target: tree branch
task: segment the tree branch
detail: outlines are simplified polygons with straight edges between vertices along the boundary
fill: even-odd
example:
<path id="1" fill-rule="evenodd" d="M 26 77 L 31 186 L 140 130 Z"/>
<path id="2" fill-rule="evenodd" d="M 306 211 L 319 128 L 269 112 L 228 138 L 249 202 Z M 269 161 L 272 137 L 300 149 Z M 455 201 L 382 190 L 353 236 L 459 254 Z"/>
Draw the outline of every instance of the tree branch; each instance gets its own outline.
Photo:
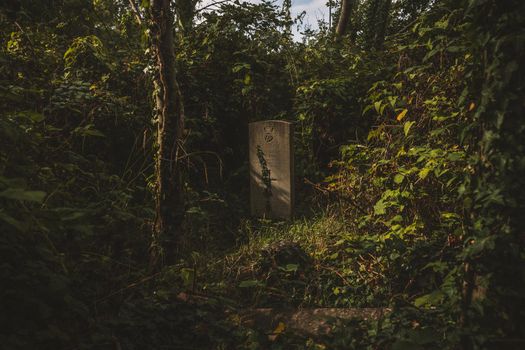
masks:
<path id="1" fill-rule="evenodd" d="M 214 6 L 224 3 L 232 1 L 233 0 L 220 0 L 222 1 L 217 1 L 207 5 L 199 9 L 195 10 L 195 13 L 198 13 L 211 7 Z"/>
<path id="2" fill-rule="evenodd" d="M 129 3 L 136 18 L 138 23 L 141 25 L 143 24 L 142 19 L 140 15 L 140 11 L 136 4 L 135 4 L 134 0 L 129 0 Z"/>

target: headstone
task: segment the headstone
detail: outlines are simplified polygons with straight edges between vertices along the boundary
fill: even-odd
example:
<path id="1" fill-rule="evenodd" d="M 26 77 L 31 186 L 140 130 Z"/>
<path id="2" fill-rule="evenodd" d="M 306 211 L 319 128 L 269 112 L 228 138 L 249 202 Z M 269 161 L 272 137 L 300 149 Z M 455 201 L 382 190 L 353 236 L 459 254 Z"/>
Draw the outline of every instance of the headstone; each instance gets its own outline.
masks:
<path id="1" fill-rule="evenodd" d="M 289 122 L 276 120 L 249 123 L 250 184 L 251 212 L 253 216 L 269 218 L 291 219 L 293 212 L 294 191 L 293 186 L 294 172 L 293 149 L 293 124 Z"/>

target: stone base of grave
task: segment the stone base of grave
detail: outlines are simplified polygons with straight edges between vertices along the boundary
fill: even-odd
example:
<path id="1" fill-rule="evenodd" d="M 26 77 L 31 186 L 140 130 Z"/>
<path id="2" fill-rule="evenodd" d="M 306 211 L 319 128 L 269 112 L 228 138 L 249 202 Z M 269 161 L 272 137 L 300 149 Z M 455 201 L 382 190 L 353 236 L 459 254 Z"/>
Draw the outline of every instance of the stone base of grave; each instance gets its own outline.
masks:
<path id="1" fill-rule="evenodd" d="M 271 341 L 280 333 L 284 331 L 315 339 L 324 335 L 328 335 L 332 332 L 334 325 L 339 321 L 348 321 L 353 319 L 374 321 L 379 320 L 392 311 L 388 308 L 305 308 L 301 309 L 287 308 L 262 308 L 240 309 L 234 307 L 224 309 L 226 317 L 245 327 L 255 329 L 264 334 L 268 335 L 268 339 Z M 179 301 L 191 304 L 206 304 L 210 302 L 209 296 L 181 292 L 177 297 Z"/>
<path id="2" fill-rule="evenodd" d="M 285 329 L 294 333 L 310 337 L 317 337 L 321 335 L 329 334 L 332 330 L 334 322 L 354 319 L 369 320 L 377 320 L 381 318 L 391 310 L 384 308 L 325 308 L 291 309 L 287 310 L 270 308 L 258 308 L 244 311 L 241 315 L 241 324 L 248 327 L 257 329 L 271 336 L 277 329 L 279 333 Z"/>

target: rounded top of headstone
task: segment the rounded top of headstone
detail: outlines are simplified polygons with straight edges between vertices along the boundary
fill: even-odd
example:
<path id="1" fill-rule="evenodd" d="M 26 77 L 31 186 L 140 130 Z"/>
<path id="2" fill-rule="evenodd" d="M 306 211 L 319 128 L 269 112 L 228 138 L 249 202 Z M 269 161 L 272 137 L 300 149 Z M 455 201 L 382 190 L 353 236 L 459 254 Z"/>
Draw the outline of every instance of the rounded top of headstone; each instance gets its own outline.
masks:
<path id="1" fill-rule="evenodd" d="M 250 124 L 258 124 L 262 123 L 269 124 L 269 123 L 276 124 L 285 124 L 287 125 L 292 124 L 294 123 L 289 121 L 283 120 L 260 120 L 262 121 L 257 121 L 249 123 Z"/>

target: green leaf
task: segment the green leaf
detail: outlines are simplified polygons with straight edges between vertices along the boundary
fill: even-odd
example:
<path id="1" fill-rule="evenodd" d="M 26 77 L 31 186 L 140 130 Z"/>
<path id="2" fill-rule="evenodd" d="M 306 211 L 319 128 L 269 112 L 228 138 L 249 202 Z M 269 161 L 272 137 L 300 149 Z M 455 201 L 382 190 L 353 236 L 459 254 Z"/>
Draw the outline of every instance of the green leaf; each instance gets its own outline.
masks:
<path id="1" fill-rule="evenodd" d="M 453 53 L 461 52 L 466 50 L 466 47 L 462 46 L 449 46 L 451 47 L 447 47 L 447 51 Z"/>
<path id="2" fill-rule="evenodd" d="M 235 73 L 240 72 L 240 71 L 245 69 L 248 70 L 251 68 L 251 65 L 247 63 L 239 63 L 241 64 L 237 64 L 232 68 L 232 72 Z"/>
<path id="3" fill-rule="evenodd" d="M 202 208 L 194 206 L 187 209 L 186 212 L 187 214 L 200 215 L 206 215 L 206 214 Z"/>
<path id="4" fill-rule="evenodd" d="M 251 82 L 251 76 L 248 72 L 246 75 L 245 73 L 244 81 L 243 81 L 245 85 L 249 85 Z"/>
<path id="5" fill-rule="evenodd" d="M 380 113 L 381 107 L 381 101 L 378 101 L 374 103 L 374 107 L 377 113 Z"/>
<path id="6" fill-rule="evenodd" d="M 448 267 L 448 264 L 442 261 L 433 261 L 435 262 L 431 262 L 424 266 L 422 270 L 430 269 L 435 272 L 439 272 L 442 273 L 446 271 Z"/>
<path id="7" fill-rule="evenodd" d="M 297 264 L 288 264 L 284 267 L 284 271 L 289 272 L 296 272 L 298 269 L 299 265 Z"/>
<path id="8" fill-rule="evenodd" d="M 405 176 L 402 174 L 396 174 L 394 177 L 394 182 L 397 184 L 401 184 L 404 180 Z"/>
<path id="9" fill-rule="evenodd" d="M 382 199 L 380 199 L 374 206 L 374 213 L 377 215 L 382 215 L 386 213 L 386 206 Z"/>
<path id="10" fill-rule="evenodd" d="M 40 203 L 45 199 L 46 193 L 42 191 L 27 191 L 22 189 L 16 188 L 8 188 L 0 193 L 0 197 L 17 200 L 35 202 Z"/>
<path id="11" fill-rule="evenodd" d="M 442 291 L 438 290 L 435 291 L 429 294 L 424 295 L 418 298 L 413 302 L 416 307 L 431 306 L 439 304 L 444 300 L 445 295 Z"/>
<path id="12" fill-rule="evenodd" d="M 87 136 L 106 137 L 103 133 L 98 130 L 93 128 L 93 124 L 89 124 L 84 127 L 78 127 L 72 131 L 74 132 L 72 133 L 82 136 Z"/>
<path id="13" fill-rule="evenodd" d="M 381 106 L 380 111 L 380 112 L 381 117 L 384 113 L 384 111 L 387 106 L 386 104 L 385 104 Z"/>
<path id="14" fill-rule="evenodd" d="M 193 285 L 195 278 L 195 270 L 192 268 L 182 268 L 180 272 L 180 275 L 183 281 L 183 283 L 185 287 L 189 287 Z"/>
<path id="15" fill-rule="evenodd" d="M 367 112 L 373 108 L 375 107 L 373 105 L 369 105 L 367 106 L 363 109 L 362 115 L 364 116 L 366 113 Z"/>
<path id="16" fill-rule="evenodd" d="M 415 121 L 407 121 L 406 123 L 405 121 L 404 128 L 403 126 L 405 136 L 408 136 L 408 134 L 413 124 L 415 124 Z"/>
<path id="17" fill-rule="evenodd" d="M 425 179 L 428 175 L 431 170 L 430 168 L 423 168 L 419 173 L 419 178 L 421 179 Z"/>
<path id="18" fill-rule="evenodd" d="M 256 286 L 259 287 L 265 286 L 266 285 L 262 282 L 257 280 L 246 280 L 239 283 L 239 287 L 241 288 L 256 287 Z"/>
<path id="19" fill-rule="evenodd" d="M 28 110 L 26 111 L 20 112 L 20 115 L 26 117 L 32 121 L 35 122 L 40 122 L 44 120 L 44 115 L 41 113 L 36 112 Z"/>
<path id="20" fill-rule="evenodd" d="M 391 96 L 389 97 L 388 98 L 389 102 L 392 108 L 395 108 L 397 102 L 398 96 Z"/>
<path id="21" fill-rule="evenodd" d="M 445 29 L 448 27 L 449 23 L 449 18 L 447 17 L 445 17 L 435 23 L 434 25 L 436 28 Z"/>
<path id="22" fill-rule="evenodd" d="M 73 211 L 72 213 L 66 216 L 61 217 L 61 220 L 64 221 L 71 221 L 76 220 L 85 216 L 86 214 L 86 212 L 80 211 Z"/>
<path id="23" fill-rule="evenodd" d="M 95 129 L 87 129 L 82 132 L 82 134 L 88 136 L 105 137 L 105 135 L 101 132 Z"/>
<path id="24" fill-rule="evenodd" d="M 454 153 L 450 153 L 447 155 L 447 159 L 451 161 L 456 161 L 462 159 L 464 156 L 465 155 L 461 152 L 452 152 Z"/>

